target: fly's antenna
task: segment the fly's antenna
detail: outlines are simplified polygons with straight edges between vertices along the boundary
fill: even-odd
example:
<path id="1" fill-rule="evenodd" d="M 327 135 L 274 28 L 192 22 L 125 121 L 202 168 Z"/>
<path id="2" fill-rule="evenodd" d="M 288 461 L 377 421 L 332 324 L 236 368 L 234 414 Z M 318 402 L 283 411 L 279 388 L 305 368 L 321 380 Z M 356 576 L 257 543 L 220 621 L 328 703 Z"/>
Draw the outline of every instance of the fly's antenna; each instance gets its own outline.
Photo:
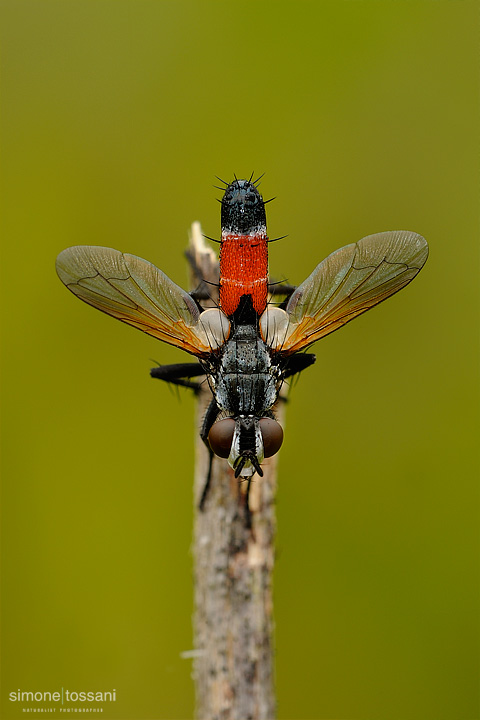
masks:
<path id="1" fill-rule="evenodd" d="M 235 478 L 238 479 L 245 464 L 247 459 L 243 456 L 239 456 L 239 457 L 235 466 Z"/>
<path id="2" fill-rule="evenodd" d="M 260 180 L 264 177 L 265 173 L 265 172 L 261 174 L 257 179 L 253 181 L 253 183 L 257 188 L 260 183 Z M 253 172 L 252 175 L 253 177 Z"/>
<path id="3" fill-rule="evenodd" d="M 260 477 L 263 477 L 263 470 L 260 465 L 256 456 L 253 455 L 251 458 L 251 461 L 256 471 Z"/>

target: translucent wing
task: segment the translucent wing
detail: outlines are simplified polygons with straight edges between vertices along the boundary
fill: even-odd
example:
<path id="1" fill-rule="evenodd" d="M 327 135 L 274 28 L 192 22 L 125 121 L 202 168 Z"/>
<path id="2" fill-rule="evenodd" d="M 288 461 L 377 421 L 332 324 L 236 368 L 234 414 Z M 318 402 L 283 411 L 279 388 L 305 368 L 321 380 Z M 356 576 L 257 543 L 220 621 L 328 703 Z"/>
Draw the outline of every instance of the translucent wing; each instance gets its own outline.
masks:
<path id="1" fill-rule="evenodd" d="M 415 233 L 404 231 L 391 231 L 368 236 L 356 243 L 342 248 L 328 256 L 293 293 L 286 307 L 287 321 L 283 327 L 278 323 L 281 338 L 278 334 L 276 344 L 283 353 L 290 354 L 304 348 L 337 329 L 400 290 L 414 278 L 426 262 L 428 255 L 428 245 L 423 237 Z"/>
<path id="2" fill-rule="evenodd" d="M 65 250 L 57 257 L 56 268 L 61 281 L 80 299 L 106 313 L 158 339 L 198 356 L 208 354 L 212 348 L 212 338 L 208 323 L 202 322 L 201 314 L 191 296 L 173 282 L 162 272 L 150 263 L 138 257 L 109 248 L 92 246 L 76 246 Z M 228 335 L 228 329 L 222 330 Z"/>

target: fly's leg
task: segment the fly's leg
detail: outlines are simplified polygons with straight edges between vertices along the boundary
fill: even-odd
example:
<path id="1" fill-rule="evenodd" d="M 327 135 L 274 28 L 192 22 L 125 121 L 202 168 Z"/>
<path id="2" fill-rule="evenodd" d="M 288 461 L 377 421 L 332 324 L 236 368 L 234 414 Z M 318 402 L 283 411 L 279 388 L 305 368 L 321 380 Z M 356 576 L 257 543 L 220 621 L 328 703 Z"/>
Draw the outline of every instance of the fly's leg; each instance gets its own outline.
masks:
<path id="1" fill-rule="evenodd" d="M 200 363 L 180 363 L 182 364 L 164 365 L 160 365 L 150 371 L 151 377 L 163 380 L 172 384 L 193 389 L 196 394 L 200 391 L 201 384 L 184 379 L 198 376 L 205 375 L 205 370 Z M 211 448 L 208 441 L 208 435 L 220 411 L 214 398 L 212 398 L 205 415 L 202 425 L 200 435 L 209 452 L 209 463 L 207 476 L 199 504 L 199 509 L 202 511 L 210 488 L 214 453 Z"/>
<path id="2" fill-rule="evenodd" d="M 205 375 L 205 371 L 200 363 L 180 363 L 169 365 L 160 365 L 151 369 L 150 373 L 151 377 L 163 380 L 171 384 L 189 388 L 197 394 L 201 386 L 199 382 L 192 381 L 184 378 L 190 378 Z"/>
<path id="3" fill-rule="evenodd" d="M 288 283 L 286 283 L 279 281 L 281 282 L 273 282 L 268 284 L 268 292 L 272 295 L 286 295 L 290 296 L 296 289 L 297 286 L 292 285 Z"/>
<path id="4" fill-rule="evenodd" d="M 296 290 L 296 286 L 286 283 L 280 282 L 278 283 L 269 283 L 268 288 L 268 292 L 273 296 L 286 296 L 284 300 L 280 304 L 278 307 L 284 310 L 292 294 Z"/>
<path id="5" fill-rule="evenodd" d="M 308 367 L 315 363 L 317 357 L 312 353 L 302 353 L 300 354 L 295 354 L 287 358 L 283 364 L 283 369 L 282 373 L 284 379 L 291 377 L 301 372 Z"/>
<path id="6" fill-rule="evenodd" d="M 282 361 L 281 367 L 282 376 L 282 380 L 295 376 L 316 362 L 316 358 L 315 354 L 309 353 L 302 353 L 297 355 L 293 355 Z M 286 394 L 280 394 L 278 398 L 278 402 L 288 403 L 288 398 Z M 267 414 L 264 416 L 275 418 L 274 414 Z"/>
<path id="7" fill-rule="evenodd" d="M 203 510 L 206 499 L 210 488 L 214 454 L 208 442 L 208 435 L 220 411 L 220 410 L 214 398 L 212 398 L 204 417 L 200 433 L 201 438 L 209 452 L 209 463 L 207 477 L 204 485 L 199 504 L 199 509 Z"/>
<path id="8" fill-rule="evenodd" d="M 200 303 L 200 301 L 211 300 L 212 298 L 212 293 L 208 289 L 208 287 L 205 281 L 199 283 L 196 289 L 189 293 L 192 298 L 196 301 L 197 305 L 201 311 L 204 309 Z"/>

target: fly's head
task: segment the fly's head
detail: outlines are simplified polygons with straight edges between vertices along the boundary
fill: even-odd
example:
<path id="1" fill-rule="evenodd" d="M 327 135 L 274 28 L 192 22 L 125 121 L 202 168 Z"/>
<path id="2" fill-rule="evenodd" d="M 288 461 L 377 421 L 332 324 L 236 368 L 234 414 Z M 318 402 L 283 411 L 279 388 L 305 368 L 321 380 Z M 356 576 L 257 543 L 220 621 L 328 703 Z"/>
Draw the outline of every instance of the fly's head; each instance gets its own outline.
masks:
<path id="1" fill-rule="evenodd" d="M 241 415 L 235 418 L 224 418 L 213 425 L 208 436 L 210 445 L 214 453 L 220 457 L 227 458 L 230 466 L 235 470 L 235 477 L 249 478 L 257 472 L 260 476 L 264 476 L 261 464 L 264 459 L 275 455 L 281 447 L 283 440 L 283 429 L 277 421 L 270 417 L 259 418 L 252 416 Z"/>
<path id="2" fill-rule="evenodd" d="M 240 235 L 249 234 L 254 235 L 266 233 L 266 213 L 263 199 L 255 184 L 248 180 L 236 180 L 227 186 L 221 202 L 221 217 L 222 233 L 229 235 Z"/>

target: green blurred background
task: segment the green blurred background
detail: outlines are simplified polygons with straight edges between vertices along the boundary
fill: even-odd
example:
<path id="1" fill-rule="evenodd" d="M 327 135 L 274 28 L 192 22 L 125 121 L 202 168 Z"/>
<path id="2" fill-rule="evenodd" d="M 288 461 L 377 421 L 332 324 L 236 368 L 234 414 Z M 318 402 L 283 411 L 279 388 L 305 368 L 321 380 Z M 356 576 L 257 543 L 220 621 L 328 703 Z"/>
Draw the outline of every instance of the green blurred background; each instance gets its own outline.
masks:
<path id="1" fill-rule="evenodd" d="M 478 718 L 478 416 L 477 351 L 478 161 L 478 3 L 474 1 L 193 2 L 185 0 L 12 0 L 2 3 L 3 91 L 3 590 L 3 718 L 21 717 L 21 706 L 5 699 L 13 690 L 117 690 L 117 702 L 102 717 L 132 719 L 192 718 L 194 702 L 190 662 L 179 655 L 191 647 L 194 400 L 148 378 L 153 359 L 165 363 L 188 360 L 187 356 L 90 309 L 67 292 L 55 275 L 54 260 L 60 249 L 77 244 L 107 245 L 148 258 L 184 287 L 188 279 L 183 254 L 190 222 L 200 220 L 207 235 L 220 236 L 215 173 L 227 180 L 266 172 L 261 188 L 265 197 L 278 197 L 268 208 L 269 236 L 289 235 L 270 247 L 271 275 L 299 284 L 328 253 L 367 234 L 392 229 L 416 230 L 428 239 L 432 253 L 424 270 L 409 288 L 316 346 L 317 362 L 293 388 L 279 470 L 278 557 L 275 579 L 276 651 L 279 719 L 331 718 L 457 720 Z"/>

